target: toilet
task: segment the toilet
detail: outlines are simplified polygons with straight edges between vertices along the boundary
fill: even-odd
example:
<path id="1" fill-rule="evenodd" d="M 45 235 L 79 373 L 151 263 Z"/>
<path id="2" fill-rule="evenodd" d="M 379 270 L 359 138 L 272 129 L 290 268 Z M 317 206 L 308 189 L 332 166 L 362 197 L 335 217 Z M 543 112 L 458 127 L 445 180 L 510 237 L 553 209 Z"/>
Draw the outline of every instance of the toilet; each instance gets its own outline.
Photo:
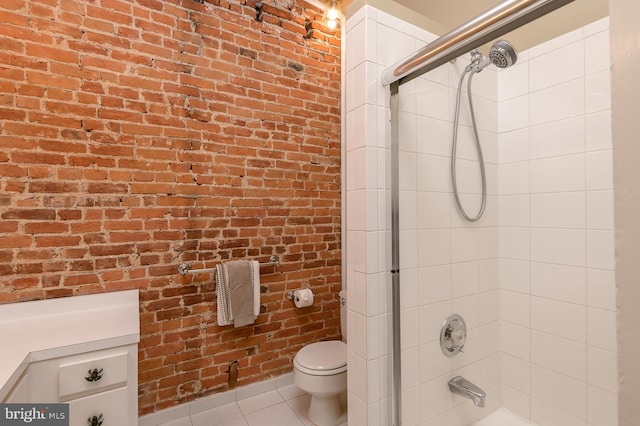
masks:
<path id="1" fill-rule="evenodd" d="M 301 349 L 294 358 L 294 381 L 299 388 L 311 395 L 311 399 L 308 414 L 309 419 L 318 426 L 335 426 L 347 420 L 340 401 L 340 395 L 346 391 L 347 385 L 347 362 L 346 327 L 346 291 L 340 291 L 340 305 L 341 329 L 344 341 L 326 341 L 309 344 Z"/>

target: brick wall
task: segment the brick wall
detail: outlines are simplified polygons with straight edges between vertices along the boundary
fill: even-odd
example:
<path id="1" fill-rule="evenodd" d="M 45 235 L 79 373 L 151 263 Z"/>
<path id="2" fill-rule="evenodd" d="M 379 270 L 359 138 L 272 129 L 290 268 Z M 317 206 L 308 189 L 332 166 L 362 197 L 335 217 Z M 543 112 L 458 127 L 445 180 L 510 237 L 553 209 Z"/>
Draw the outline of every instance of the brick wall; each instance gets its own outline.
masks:
<path id="1" fill-rule="evenodd" d="M 300 0 L 263 0 L 262 21 L 257 21 L 254 1 L 137 0 L 1 0 L 0 11 L 0 304 L 135 288 L 140 289 L 141 338 L 139 356 L 139 413 L 148 413 L 228 388 L 229 363 L 238 360 L 240 385 L 292 371 L 292 357 L 305 343 L 339 336 L 338 304 L 334 296 L 340 285 L 340 37 L 319 25 L 320 13 Z M 214 284 L 211 274 L 178 276 L 177 264 L 188 261 L 195 267 L 211 267 L 225 259 L 267 259 L 272 253 L 279 256 L 280 266 L 263 268 L 262 312 L 255 325 L 237 329 L 216 326 Z M 314 307 L 295 310 L 285 291 L 310 284 L 318 298 Z"/>

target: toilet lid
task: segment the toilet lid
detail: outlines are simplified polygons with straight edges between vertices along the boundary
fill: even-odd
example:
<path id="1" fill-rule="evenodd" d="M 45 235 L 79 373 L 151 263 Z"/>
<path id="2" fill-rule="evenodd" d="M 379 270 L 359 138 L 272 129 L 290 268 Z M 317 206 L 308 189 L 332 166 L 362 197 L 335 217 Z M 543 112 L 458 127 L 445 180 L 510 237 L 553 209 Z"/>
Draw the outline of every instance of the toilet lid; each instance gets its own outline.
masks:
<path id="1" fill-rule="evenodd" d="M 299 370 L 308 374 L 317 375 L 329 375 L 338 374 L 346 370 L 347 358 L 347 347 L 345 343 L 341 341 L 325 341 L 311 344 L 304 347 L 297 353 L 294 359 L 294 364 Z"/>

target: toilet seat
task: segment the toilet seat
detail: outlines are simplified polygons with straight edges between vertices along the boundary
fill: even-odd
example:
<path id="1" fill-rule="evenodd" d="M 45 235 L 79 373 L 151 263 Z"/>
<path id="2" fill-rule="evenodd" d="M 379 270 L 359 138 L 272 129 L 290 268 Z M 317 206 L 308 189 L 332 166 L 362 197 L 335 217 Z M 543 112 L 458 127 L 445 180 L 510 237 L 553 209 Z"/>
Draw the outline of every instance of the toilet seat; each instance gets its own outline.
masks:
<path id="1" fill-rule="evenodd" d="M 341 341 L 325 341 L 311 344 L 304 347 L 297 353 L 294 359 L 294 366 L 300 371 L 309 375 L 322 376 L 336 375 L 345 372 L 347 368 L 347 345 Z"/>

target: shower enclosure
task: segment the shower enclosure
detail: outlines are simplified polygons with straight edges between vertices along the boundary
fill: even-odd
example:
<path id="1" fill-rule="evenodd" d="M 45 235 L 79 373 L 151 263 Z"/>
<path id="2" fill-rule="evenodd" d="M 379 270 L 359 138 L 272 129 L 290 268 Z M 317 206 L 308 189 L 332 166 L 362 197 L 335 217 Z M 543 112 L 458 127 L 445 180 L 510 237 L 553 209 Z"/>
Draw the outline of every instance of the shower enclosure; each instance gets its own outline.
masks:
<path id="1" fill-rule="evenodd" d="M 543 426 L 583 424 L 610 426 L 616 425 L 615 302 L 613 278 L 613 237 L 608 42 L 608 20 L 598 21 L 520 53 L 517 64 L 500 71 L 491 66 L 474 77 L 472 96 L 486 163 L 487 209 L 477 222 L 463 221 L 455 207 L 450 178 L 450 153 L 458 79 L 469 62 L 468 50 L 453 63 L 447 62 L 397 88 L 398 127 L 390 126 L 389 92 L 380 82 L 381 72 L 437 38 L 433 35 L 367 5 L 347 21 L 346 175 L 347 209 L 346 238 L 348 305 L 349 425 L 468 425 L 501 406 Z M 468 109 L 460 114 L 458 173 L 461 203 L 472 211 L 481 203 L 481 186 Z M 443 355 L 439 341 L 441 324 L 452 313 L 463 315 L 469 330 L 464 352 L 452 358 Z M 487 391 L 485 408 L 478 408 L 470 400 L 450 394 L 446 381 L 459 374 Z M 393 320 L 391 275 L 399 275 L 400 316 Z M 398 252 L 393 260 L 391 205 L 397 195 Z M 400 369 L 392 359 L 394 333 L 400 336 Z M 390 143 L 394 130 L 398 132 L 399 149 L 394 163 Z M 398 165 L 398 191 L 392 190 L 393 163 Z M 392 394 L 394 378 L 399 378 L 400 393 Z"/>

